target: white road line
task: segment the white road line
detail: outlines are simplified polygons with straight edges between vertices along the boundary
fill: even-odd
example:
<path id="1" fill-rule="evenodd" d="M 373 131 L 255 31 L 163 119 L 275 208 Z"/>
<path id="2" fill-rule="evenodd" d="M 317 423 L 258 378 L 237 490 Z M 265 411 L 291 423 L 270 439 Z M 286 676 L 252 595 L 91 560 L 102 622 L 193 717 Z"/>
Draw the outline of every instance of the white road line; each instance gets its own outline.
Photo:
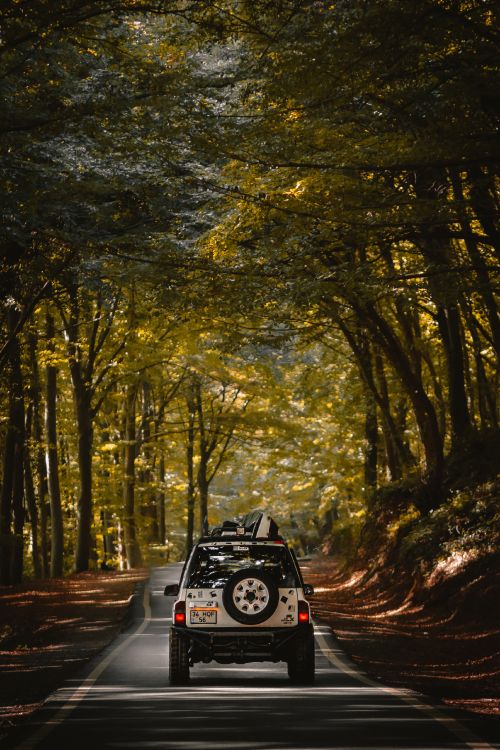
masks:
<path id="1" fill-rule="evenodd" d="M 465 726 L 457 720 L 445 714 L 440 710 L 421 701 L 416 695 L 404 690 L 383 685 L 371 679 L 346 662 L 337 650 L 331 648 L 325 636 L 319 629 L 315 626 L 315 636 L 322 652 L 329 662 L 339 670 L 366 685 L 372 687 L 396 697 L 415 709 L 420 711 L 446 727 L 456 737 L 470 750 L 496 750 L 493 746 L 477 737 Z"/>
<path id="2" fill-rule="evenodd" d="M 142 622 L 134 632 L 114 648 L 107 656 L 103 658 L 75 690 L 70 697 L 52 718 L 31 735 L 19 744 L 15 746 L 14 750 L 32 750 L 56 728 L 67 719 L 85 697 L 102 674 L 107 668 L 122 652 L 130 643 L 145 631 L 151 619 L 151 611 L 147 581 L 144 590 L 143 604 L 145 612 L 145 616 Z"/>

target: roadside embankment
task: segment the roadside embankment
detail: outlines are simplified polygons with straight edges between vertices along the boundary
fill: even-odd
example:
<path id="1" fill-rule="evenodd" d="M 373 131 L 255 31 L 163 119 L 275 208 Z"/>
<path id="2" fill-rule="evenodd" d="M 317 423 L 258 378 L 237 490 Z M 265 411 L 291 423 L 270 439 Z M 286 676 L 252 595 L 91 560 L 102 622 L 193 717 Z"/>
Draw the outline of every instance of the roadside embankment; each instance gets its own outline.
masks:
<path id="1" fill-rule="evenodd" d="M 113 640 L 125 623 L 135 587 L 148 577 L 147 570 L 141 569 L 122 573 L 116 572 L 83 573 L 65 578 L 26 582 L 20 585 L 0 588 L 0 670 L 2 677 L 0 684 L 0 725 L 7 726 L 36 710 L 52 691 L 87 661 L 97 654 Z"/>
<path id="2" fill-rule="evenodd" d="M 446 571 L 446 576 L 442 569 L 424 581 L 413 579 L 397 568 L 373 570 L 367 566 L 346 570 L 332 557 L 317 557 L 303 567 L 306 579 L 315 586 L 315 595 L 312 601 L 313 613 L 331 626 L 341 644 L 353 661 L 369 674 L 388 684 L 417 690 L 455 707 L 483 714 L 500 714 L 500 627 L 497 614 L 500 597 L 499 555 L 494 554 Z"/>

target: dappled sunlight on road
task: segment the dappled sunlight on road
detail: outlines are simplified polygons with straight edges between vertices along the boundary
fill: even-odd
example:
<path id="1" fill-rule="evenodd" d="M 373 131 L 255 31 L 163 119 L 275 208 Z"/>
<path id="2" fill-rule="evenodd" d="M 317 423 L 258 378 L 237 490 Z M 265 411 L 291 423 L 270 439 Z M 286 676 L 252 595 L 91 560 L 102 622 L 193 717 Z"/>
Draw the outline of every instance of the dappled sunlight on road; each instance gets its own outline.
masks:
<path id="1" fill-rule="evenodd" d="M 274 667 L 266 664 L 240 668 L 212 665 L 195 669 L 191 685 L 182 688 L 165 686 L 153 689 L 135 683 L 91 685 L 84 702 L 66 721 L 68 731 L 76 738 L 82 729 L 91 742 L 93 737 L 111 748 L 164 748 L 194 750 L 199 747 L 217 750 L 240 748 L 251 750 L 326 750 L 334 747 L 349 750 L 392 750 L 404 747 L 413 750 L 457 750 L 464 746 L 438 726 L 432 717 L 418 713 L 395 696 L 381 693 L 378 688 L 359 684 L 332 669 L 319 654 L 318 683 L 312 687 L 292 687 L 279 664 L 280 675 L 276 676 Z M 57 694 L 57 704 L 63 705 L 75 695 L 76 684 Z M 107 722 L 120 727 L 120 736 L 113 735 L 99 720 L 105 714 Z"/>

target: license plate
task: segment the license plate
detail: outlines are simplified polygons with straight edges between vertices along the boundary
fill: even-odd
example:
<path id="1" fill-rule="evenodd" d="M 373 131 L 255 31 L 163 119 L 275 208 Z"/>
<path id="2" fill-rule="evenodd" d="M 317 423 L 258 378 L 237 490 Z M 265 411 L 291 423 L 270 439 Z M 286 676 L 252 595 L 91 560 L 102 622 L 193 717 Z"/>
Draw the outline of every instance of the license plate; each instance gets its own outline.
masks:
<path id="1" fill-rule="evenodd" d="M 192 609 L 190 612 L 190 624 L 217 624 L 217 610 L 213 609 Z"/>

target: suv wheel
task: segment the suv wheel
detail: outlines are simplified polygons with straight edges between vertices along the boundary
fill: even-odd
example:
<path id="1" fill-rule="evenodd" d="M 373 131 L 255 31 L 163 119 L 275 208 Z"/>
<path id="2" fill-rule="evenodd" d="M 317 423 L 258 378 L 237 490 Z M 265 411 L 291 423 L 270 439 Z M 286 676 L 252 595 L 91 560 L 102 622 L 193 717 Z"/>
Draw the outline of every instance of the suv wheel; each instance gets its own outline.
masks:
<path id="1" fill-rule="evenodd" d="M 175 629 L 171 628 L 170 633 L 169 660 L 169 676 L 171 685 L 179 685 L 186 684 L 189 680 L 189 663 L 187 641 L 177 633 Z"/>
<path id="2" fill-rule="evenodd" d="M 288 673 L 291 680 L 294 684 L 300 684 L 304 685 L 313 683 L 315 678 L 315 645 L 313 633 L 297 639 L 294 651 L 288 660 Z"/>
<path id="3" fill-rule="evenodd" d="M 223 596 L 223 603 L 229 615 L 235 620 L 243 624 L 260 624 L 269 618 L 274 612 L 278 604 L 279 593 L 277 585 L 269 574 L 257 568 L 250 568 L 239 571 L 231 576 L 224 587 Z"/>

